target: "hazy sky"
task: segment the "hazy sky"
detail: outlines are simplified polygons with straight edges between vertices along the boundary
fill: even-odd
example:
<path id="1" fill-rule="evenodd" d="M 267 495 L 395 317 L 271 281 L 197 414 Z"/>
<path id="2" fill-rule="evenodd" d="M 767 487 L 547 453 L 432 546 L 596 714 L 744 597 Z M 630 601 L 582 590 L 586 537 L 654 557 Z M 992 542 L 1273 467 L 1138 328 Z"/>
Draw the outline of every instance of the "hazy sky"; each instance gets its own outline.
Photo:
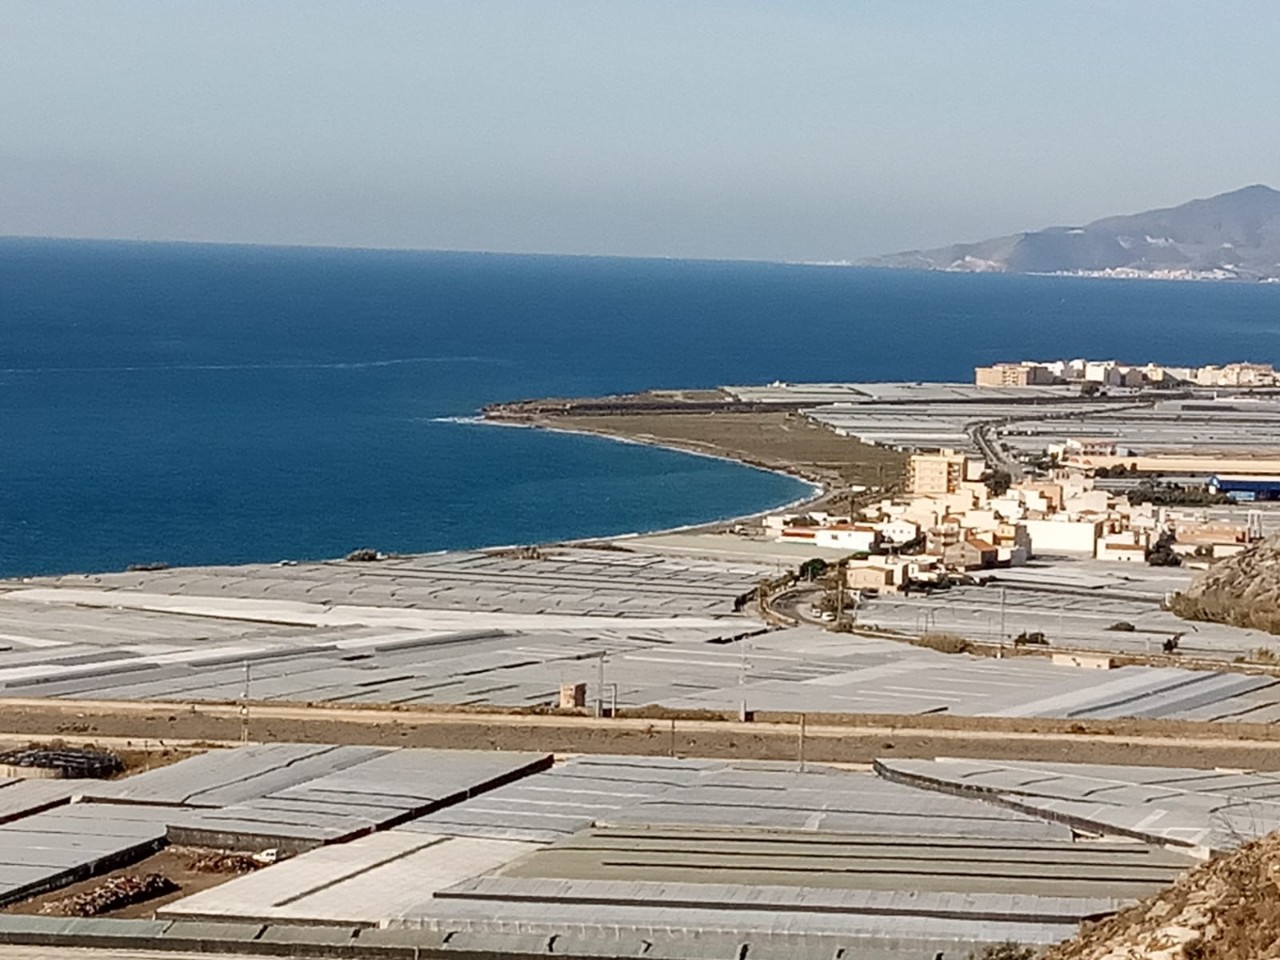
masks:
<path id="1" fill-rule="evenodd" d="M 0 234 L 49 235 L 777 259 L 836 259 L 959 241 L 1175 203 L 1261 181 L 1280 187 L 1280 2 L 955 1 L 773 2 L 460 0 L 411 2 L 0 0 Z"/>

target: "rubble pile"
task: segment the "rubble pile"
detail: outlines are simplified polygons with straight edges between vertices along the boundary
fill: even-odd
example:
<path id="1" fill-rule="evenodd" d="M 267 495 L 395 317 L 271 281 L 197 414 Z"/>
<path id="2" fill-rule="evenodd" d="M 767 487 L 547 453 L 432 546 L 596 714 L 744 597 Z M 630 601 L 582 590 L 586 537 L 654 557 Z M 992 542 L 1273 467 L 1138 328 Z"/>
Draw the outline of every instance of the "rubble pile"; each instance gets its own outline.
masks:
<path id="1" fill-rule="evenodd" d="M 194 856 L 188 865 L 193 872 L 223 874 L 240 874 L 252 872 L 264 865 L 263 861 L 251 854 L 219 851 L 211 851 Z"/>
<path id="2" fill-rule="evenodd" d="M 66 778 L 108 778 L 120 774 L 124 768 L 121 758 L 109 752 L 91 749 L 62 747 L 57 745 L 44 746 L 33 745 L 26 748 L 0 753 L 0 767 L 13 767 L 21 777 L 23 770 L 44 771 L 51 776 Z"/>
<path id="3" fill-rule="evenodd" d="M 180 889 L 174 881 L 160 874 L 151 873 L 139 876 L 127 875 L 111 878 L 89 890 L 49 902 L 41 908 L 41 913 L 65 916 L 94 917 L 106 914 L 148 900 L 174 892 Z"/>
<path id="4" fill-rule="evenodd" d="M 1253 842 L 1185 874 L 1173 887 L 1096 924 L 1086 924 L 1080 935 L 1045 952 L 1042 960 L 1275 960 L 1280 957 L 1280 832 Z"/>

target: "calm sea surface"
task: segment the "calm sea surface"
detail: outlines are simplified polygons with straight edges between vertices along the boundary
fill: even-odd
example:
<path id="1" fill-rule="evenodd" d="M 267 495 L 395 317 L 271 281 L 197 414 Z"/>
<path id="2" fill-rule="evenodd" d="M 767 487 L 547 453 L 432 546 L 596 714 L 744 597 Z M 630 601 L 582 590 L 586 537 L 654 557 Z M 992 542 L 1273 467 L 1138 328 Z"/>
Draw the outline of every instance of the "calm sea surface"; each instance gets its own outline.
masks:
<path id="1" fill-rule="evenodd" d="M 780 380 L 969 379 L 974 364 L 1027 356 L 1081 355 L 1192 363 L 1249 359 L 1280 363 L 1280 286 L 1166 283 L 908 273 L 769 264 L 0 239 L 0 575 L 119 568 L 138 562 L 185 564 L 332 557 L 359 546 L 416 551 L 621 533 L 741 514 L 792 499 L 805 489 L 793 480 L 717 461 L 583 437 L 446 422 L 496 400 Z"/>

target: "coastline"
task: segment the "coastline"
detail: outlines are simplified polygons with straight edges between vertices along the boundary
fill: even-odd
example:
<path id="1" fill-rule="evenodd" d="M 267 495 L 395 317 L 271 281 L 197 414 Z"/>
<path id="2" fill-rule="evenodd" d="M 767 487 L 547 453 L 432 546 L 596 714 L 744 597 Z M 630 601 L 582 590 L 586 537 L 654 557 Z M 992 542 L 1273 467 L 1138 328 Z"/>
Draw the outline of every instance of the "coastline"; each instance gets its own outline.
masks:
<path id="1" fill-rule="evenodd" d="M 691 532 L 720 532 L 779 511 L 821 508 L 836 513 L 851 513 L 864 504 L 864 494 L 894 489 L 905 474 L 906 457 L 900 452 L 843 435 L 805 416 L 799 406 L 746 403 L 720 389 L 686 390 L 650 390 L 604 397 L 527 400 L 488 405 L 471 418 L 448 418 L 457 421 L 591 436 L 713 459 L 798 480 L 809 488 L 798 497 L 757 510 L 669 527 L 587 539 L 606 540 Z"/>
<path id="2" fill-rule="evenodd" d="M 744 458 L 683 446 L 673 442 L 664 442 L 658 439 L 623 436 L 605 431 L 574 427 L 557 426 L 538 421 L 517 422 L 476 415 L 471 417 L 456 417 L 438 418 L 438 422 L 544 431 L 559 434 L 592 437 L 613 442 L 655 448 L 686 455 L 719 461 L 796 480 L 810 487 L 807 493 L 790 501 L 741 515 L 734 515 L 670 527 L 584 537 L 552 542 L 570 545 L 604 541 L 608 542 L 662 534 L 706 531 L 756 520 L 773 513 L 811 507 L 820 503 L 831 492 L 826 485 L 796 468 L 788 469 L 781 466 L 756 463 Z M 481 549 L 501 549 L 500 546 Z"/>

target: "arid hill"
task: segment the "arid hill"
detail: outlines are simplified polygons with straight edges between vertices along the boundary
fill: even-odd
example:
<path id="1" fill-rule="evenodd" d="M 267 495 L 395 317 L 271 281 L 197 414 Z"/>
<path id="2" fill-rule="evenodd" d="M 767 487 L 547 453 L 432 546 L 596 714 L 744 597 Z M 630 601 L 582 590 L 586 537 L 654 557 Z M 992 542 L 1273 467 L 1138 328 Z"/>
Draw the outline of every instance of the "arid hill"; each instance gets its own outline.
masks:
<path id="1" fill-rule="evenodd" d="M 1080 935 L 1045 952 L 1042 960 L 1269 960 L 1280 957 L 1280 834 L 1272 834 L 1189 872 L 1171 888 L 1098 923 L 1087 925 Z"/>
<path id="2" fill-rule="evenodd" d="M 1280 634 L 1280 536 L 1274 536 L 1237 555 L 1217 563 L 1197 579 L 1185 592 L 1174 595 L 1169 608 L 1179 616 L 1189 619 L 1222 623 Z"/>

